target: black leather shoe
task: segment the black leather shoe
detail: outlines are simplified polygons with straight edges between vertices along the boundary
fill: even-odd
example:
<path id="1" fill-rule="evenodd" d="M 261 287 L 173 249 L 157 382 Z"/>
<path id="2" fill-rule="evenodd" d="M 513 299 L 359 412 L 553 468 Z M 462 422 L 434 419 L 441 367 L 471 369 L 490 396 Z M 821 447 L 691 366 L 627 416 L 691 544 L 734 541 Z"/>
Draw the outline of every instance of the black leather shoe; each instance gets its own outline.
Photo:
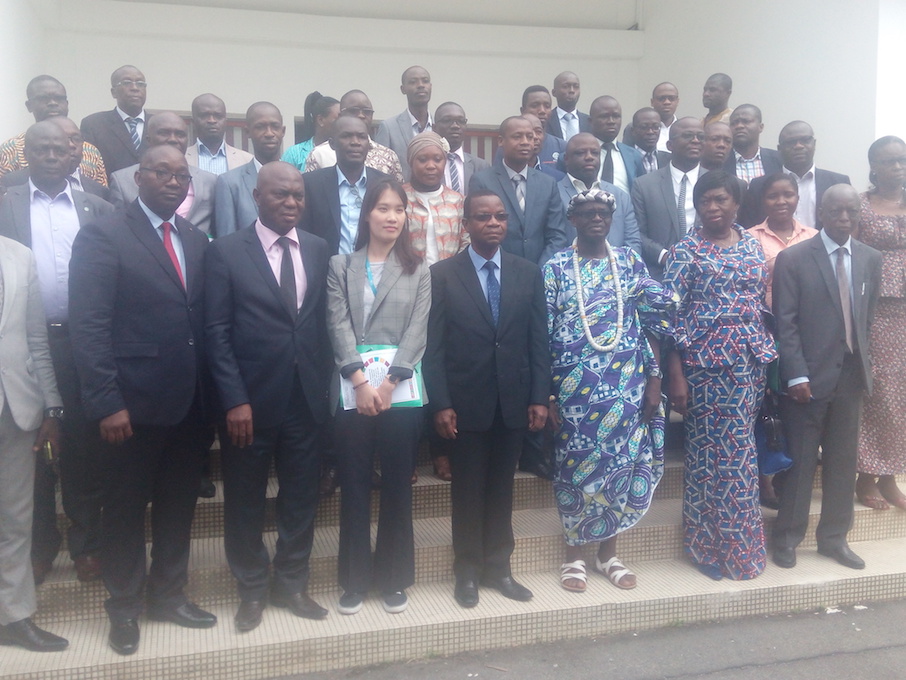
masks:
<path id="1" fill-rule="evenodd" d="M 478 586 L 475 580 L 471 579 L 457 579 L 454 591 L 454 597 L 458 604 L 465 608 L 471 608 L 476 606 L 479 602 L 479 595 Z"/>
<path id="2" fill-rule="evenodd" d="M 124 655 L 130 655 L 135 653 L 138 649 L 140 638 L 140 632 L 137 620 L 133 619 L 118 621 L 111 621 L 111 626 L 108 639 L 110 647 L 119 654 Z"/>
<path id="3" fill-rule="evenodd" d="M 510 576 L 496 579 L 481 579 L 481 585 L 489 587 L 498 590 L 501 594 L 510 599 L 518 601 L 528 601 L 533 597 L 533 593 L 527 588 L 521 585 Z"/>
<path id="4" fill-rule="evenodd" d="M 171 622 L 183 627 L 200 629 L 214 627 L 217 622 L 217 617 L 213 614 L 203 610 L 191 602 L 187 602 L 177 607 L 173 608 L 152 607 L 148 608 L 147 616 L 150 620 Z"/>
<path id="5" fill-rule="evenodd" d="M 288 595 L 271 595 L 271 602 L 274 606 L 288 609 L 296 616 L 309 619 L 318 620 L 326 618 L 328 614 L 328 610 L 322 607 L 308 596 L 306 593 L 295 593 Z"/>
<path id="6" fill-rule="evenodd" d="M 43 652 L 62 651 L 68 647 L 69 642 L 65 639 L 43 630 L 33 623 L 30 618 L 26 618 L 0 627 L 0 645 L 22 647 L 30 651 Z"/>
<path id="7" fill-rule="evenodd" d="M 795 548 L 784 547 L 782 548 L 776 548 L 773 553 L 773 561 L 777 566 L 788 569 L 795 567 L 797 561 Z"/>
<path id="8" fill-rule="evenodd" d="M 852 569 L 865 569 L 865 561 L 857 555 L 845 544 L 845 543 L 841 545 L 832 547 L 818 547 L 818 553 L 836 560 L 839 564 Z"/>
<path id="9" fill-rule="evenodd" d="M 216 487 L 209 477 L 206 476 L 201 478 L 199 489 L 198 496 L 202 498 L 214 498 L 216 494 Z"/>
<path id="10" fill-rule="evenodd" d="M 527 462 L 521 462 L 518 467 L 518 470 L 532 474 L 540 478 L 550 481 L 554 480 L 555 474 L 553 468 L 550 464 L 545 461 L 539 460 Z"/>
<path id="11" fill-rule="evenodd" d="M 262 615 L 265 608 L 265 602 L 261 600 L 252 600 L 248 601 L 242 601 L 234 618 L 236 627 L 239 632 L 248 632 L 258 627 L 262 620 Z"/>

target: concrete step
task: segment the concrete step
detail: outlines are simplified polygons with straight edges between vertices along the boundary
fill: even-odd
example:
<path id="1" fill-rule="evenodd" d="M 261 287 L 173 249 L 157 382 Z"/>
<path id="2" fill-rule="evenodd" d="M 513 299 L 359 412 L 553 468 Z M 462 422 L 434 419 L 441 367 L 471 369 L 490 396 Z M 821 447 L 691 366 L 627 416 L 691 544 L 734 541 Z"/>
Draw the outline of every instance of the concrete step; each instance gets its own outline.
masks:
<path id="1" fill-rule="evenodd" d="M 267 609 L 261 627 L 249 634 L 236 633 L 232 624 L 235 605 L 227 602 L 210 607 L 221 618 L 218 626 L 208 630 L 186 630 L 166 623 L 142 622 L 142 646 L 133 657 L 119 657 L 106 646 L 107 622 L 100 616 L 52 623 L 51 630 L 71 640 L 68 651 L 54 654 L 37 654 L 4 647 L 0 667 L 4 680 L 67 680 L 175 678 L 186 680 L 255 680 L 299 673 L 347 668 L 484 649 L 507 647 L 680 624 L 845 605 L 906 597 L 906 537 L 852 543 L 855 550 L 867 560 L 866 570 L 849 570 L 806 548 L 800 550 L 798 567 L 788 571 L 769 564 L 763 575 L 749 582 L 711 581 L 681 559 L 648 560 L 634 565 L 640 585 L 630 592 L 616 589 L 601 576 L 590 574 L 588 591 L 580 595 L 560 589 L 555 559 L 542 570 L 517 572 L 519 579 L 536 593 L 531 603 L 515 603 L 482 588 L 480 604 L 472 610 L 461 609 L 453 602 L 451 581 L 419 582 L 409 590 L 410 608 L 398 615 L 385 614 L 376 598 L 369 599 L 360 613 L 349 618 L 336 613 L 337 590 L 322 591 L 317 597 L 332 611 L 326 621 L 315 622 L 296 618 L 284 610 Z"/>
<path id="2" fill-rule="evenodd" d="M 619 554 L 628 565 L 654 560 L 682 559 L 681 498 L 656 499 L 643 521 L 619 538 Z M 46 622 L 105 617 L 102 603 L 106 595 L 101 583 L 83 584 L 77 581 L 69 557 L 59 556 L 53 571 L 39 591 L 38 621 Z M 554 508 L 535 508 L 516 511 L 513 516 L 516 546 L 512 560 L 514 574 L 548 570 L 562 563 L 564 546 L 558 514 Z M 237 602 L 235 583 L 227 565 L 221 537 L 193 539 L 190 563 L 189 595 L 200 604 L 210 606 Z M 452 554 L 449 517 L 433 517 L 414 520 L 416 552 L 416 579 L 418 583 L 442 582 L 451 578 Z M 338 526 L 317 526 L 310 564 L 311 572 L 310 589 L 311 593 L 323 593 L 334 589 L 336 581 L 336 560 L 339 530 Z M 898 510 L 877 511 L 857 506 L 854 525 L 849 535 L 851 542 L 906 538 L 906 513 Z M 815 547 L 814 533 L 820 510 L 820 496 L 817 490 L 812 502 L 809 531 L 802 548 Z M 265 535 L 265 541 L 272 554 L 277 534 L 270 532 Z M 764 514 L 768 529 L 776 515 L 775 511 L 765 509 Z M 587 563 L 592 564 L 590 551 Z"/>

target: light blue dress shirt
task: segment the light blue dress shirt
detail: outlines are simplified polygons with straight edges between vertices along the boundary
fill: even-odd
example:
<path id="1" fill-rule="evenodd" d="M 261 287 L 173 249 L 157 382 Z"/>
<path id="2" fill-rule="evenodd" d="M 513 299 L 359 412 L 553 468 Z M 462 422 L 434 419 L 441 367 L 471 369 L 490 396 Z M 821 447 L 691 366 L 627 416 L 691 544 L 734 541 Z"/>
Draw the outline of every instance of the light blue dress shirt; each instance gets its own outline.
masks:
<path id="1" fill-rule="evenodd" d="M 488 288 L 487 283 L 489 272 L 483 268 L 488 261 L 494 262 L 496 266 L 495 273 L 500 284 L 501 282 L 501 260 L 500 249 L 498 248 L 493 257 L 488 260 L 475 252 L 470 244 L 468 251 L 472 263 L 475 268 L 485 299 L 488 299 Z"/>
<path id="2" fill-rule="evenodd" d="M 342 224 L 341 229 L 339 247 L 339 254 L 349 254 L 354 251 L 357 234 L 362 202 L 365 196 L 366 190 L 367 171 L 363 170 L 361 177 L 355 184 L 350 184 L 338 165 L 336 169 L 338 180 L 338 184 L 341 219 Z M 357 192 L 359 199 L 355 198 Z"/>

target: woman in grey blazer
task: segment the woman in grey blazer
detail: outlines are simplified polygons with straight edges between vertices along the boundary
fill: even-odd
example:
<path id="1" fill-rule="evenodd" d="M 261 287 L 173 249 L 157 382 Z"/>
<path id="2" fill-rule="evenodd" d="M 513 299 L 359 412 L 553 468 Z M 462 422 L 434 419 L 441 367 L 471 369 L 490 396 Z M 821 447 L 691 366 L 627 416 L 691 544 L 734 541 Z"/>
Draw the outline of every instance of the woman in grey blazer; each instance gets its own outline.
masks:
<path id="1" fill-rule="evenodd" d="M 336 405 L 334 443 L 336 447 L 339 479 L 342 488 L 338 566 L 338 581 L 344 592 L 339 601 L 338 612 L 351 615 L 360 610 L 367 592 L 373 587 L 381 592 L 384 609 L 390 613 L 402 612 L 408 604 L 405 589 L 414 583 L 414 555 L 411 477 L 422 421 L 421 407 L 390 407 L 392 393 L 400 382 L 414 377 L 414 371 L 424 352 L 431 297 L 430 273 L 425 262 L 412 250 L 406 216 L 407 197 L 400 183 L 387 179 L 368 187 L 361 209 L 355 253 L 331 258 L 327 282 L 328 326 L 339 376 L 333 381 L 332 403 Z M 398 348 L 381 383 L 370 384 L 359 347 L 379 345 Z M 371 475 L 375 456 L 380 460 L 382 479 L 377 538 L 373 558 L 371 553 L 370 518 Z M 342 380 L 352 383 L 355 404 L 345 408 L 339 394 Z"/>

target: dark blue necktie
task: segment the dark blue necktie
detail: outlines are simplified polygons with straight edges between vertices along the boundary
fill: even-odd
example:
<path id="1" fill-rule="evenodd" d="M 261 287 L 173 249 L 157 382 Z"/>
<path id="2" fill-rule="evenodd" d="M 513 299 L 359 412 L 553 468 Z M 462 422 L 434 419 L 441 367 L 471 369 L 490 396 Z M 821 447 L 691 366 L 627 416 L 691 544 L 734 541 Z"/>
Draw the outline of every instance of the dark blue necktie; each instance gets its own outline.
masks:
<path id="1" fill-rule="evenodd" d="M 500 294 L 500 285 L 495 274 L 495 270 L 497 266 L 493 261 L 487 261 L 483 267 L 487 272 L 487 290 L 488 300 L 495 325 L 497 325 L 499 318 Z"/>

